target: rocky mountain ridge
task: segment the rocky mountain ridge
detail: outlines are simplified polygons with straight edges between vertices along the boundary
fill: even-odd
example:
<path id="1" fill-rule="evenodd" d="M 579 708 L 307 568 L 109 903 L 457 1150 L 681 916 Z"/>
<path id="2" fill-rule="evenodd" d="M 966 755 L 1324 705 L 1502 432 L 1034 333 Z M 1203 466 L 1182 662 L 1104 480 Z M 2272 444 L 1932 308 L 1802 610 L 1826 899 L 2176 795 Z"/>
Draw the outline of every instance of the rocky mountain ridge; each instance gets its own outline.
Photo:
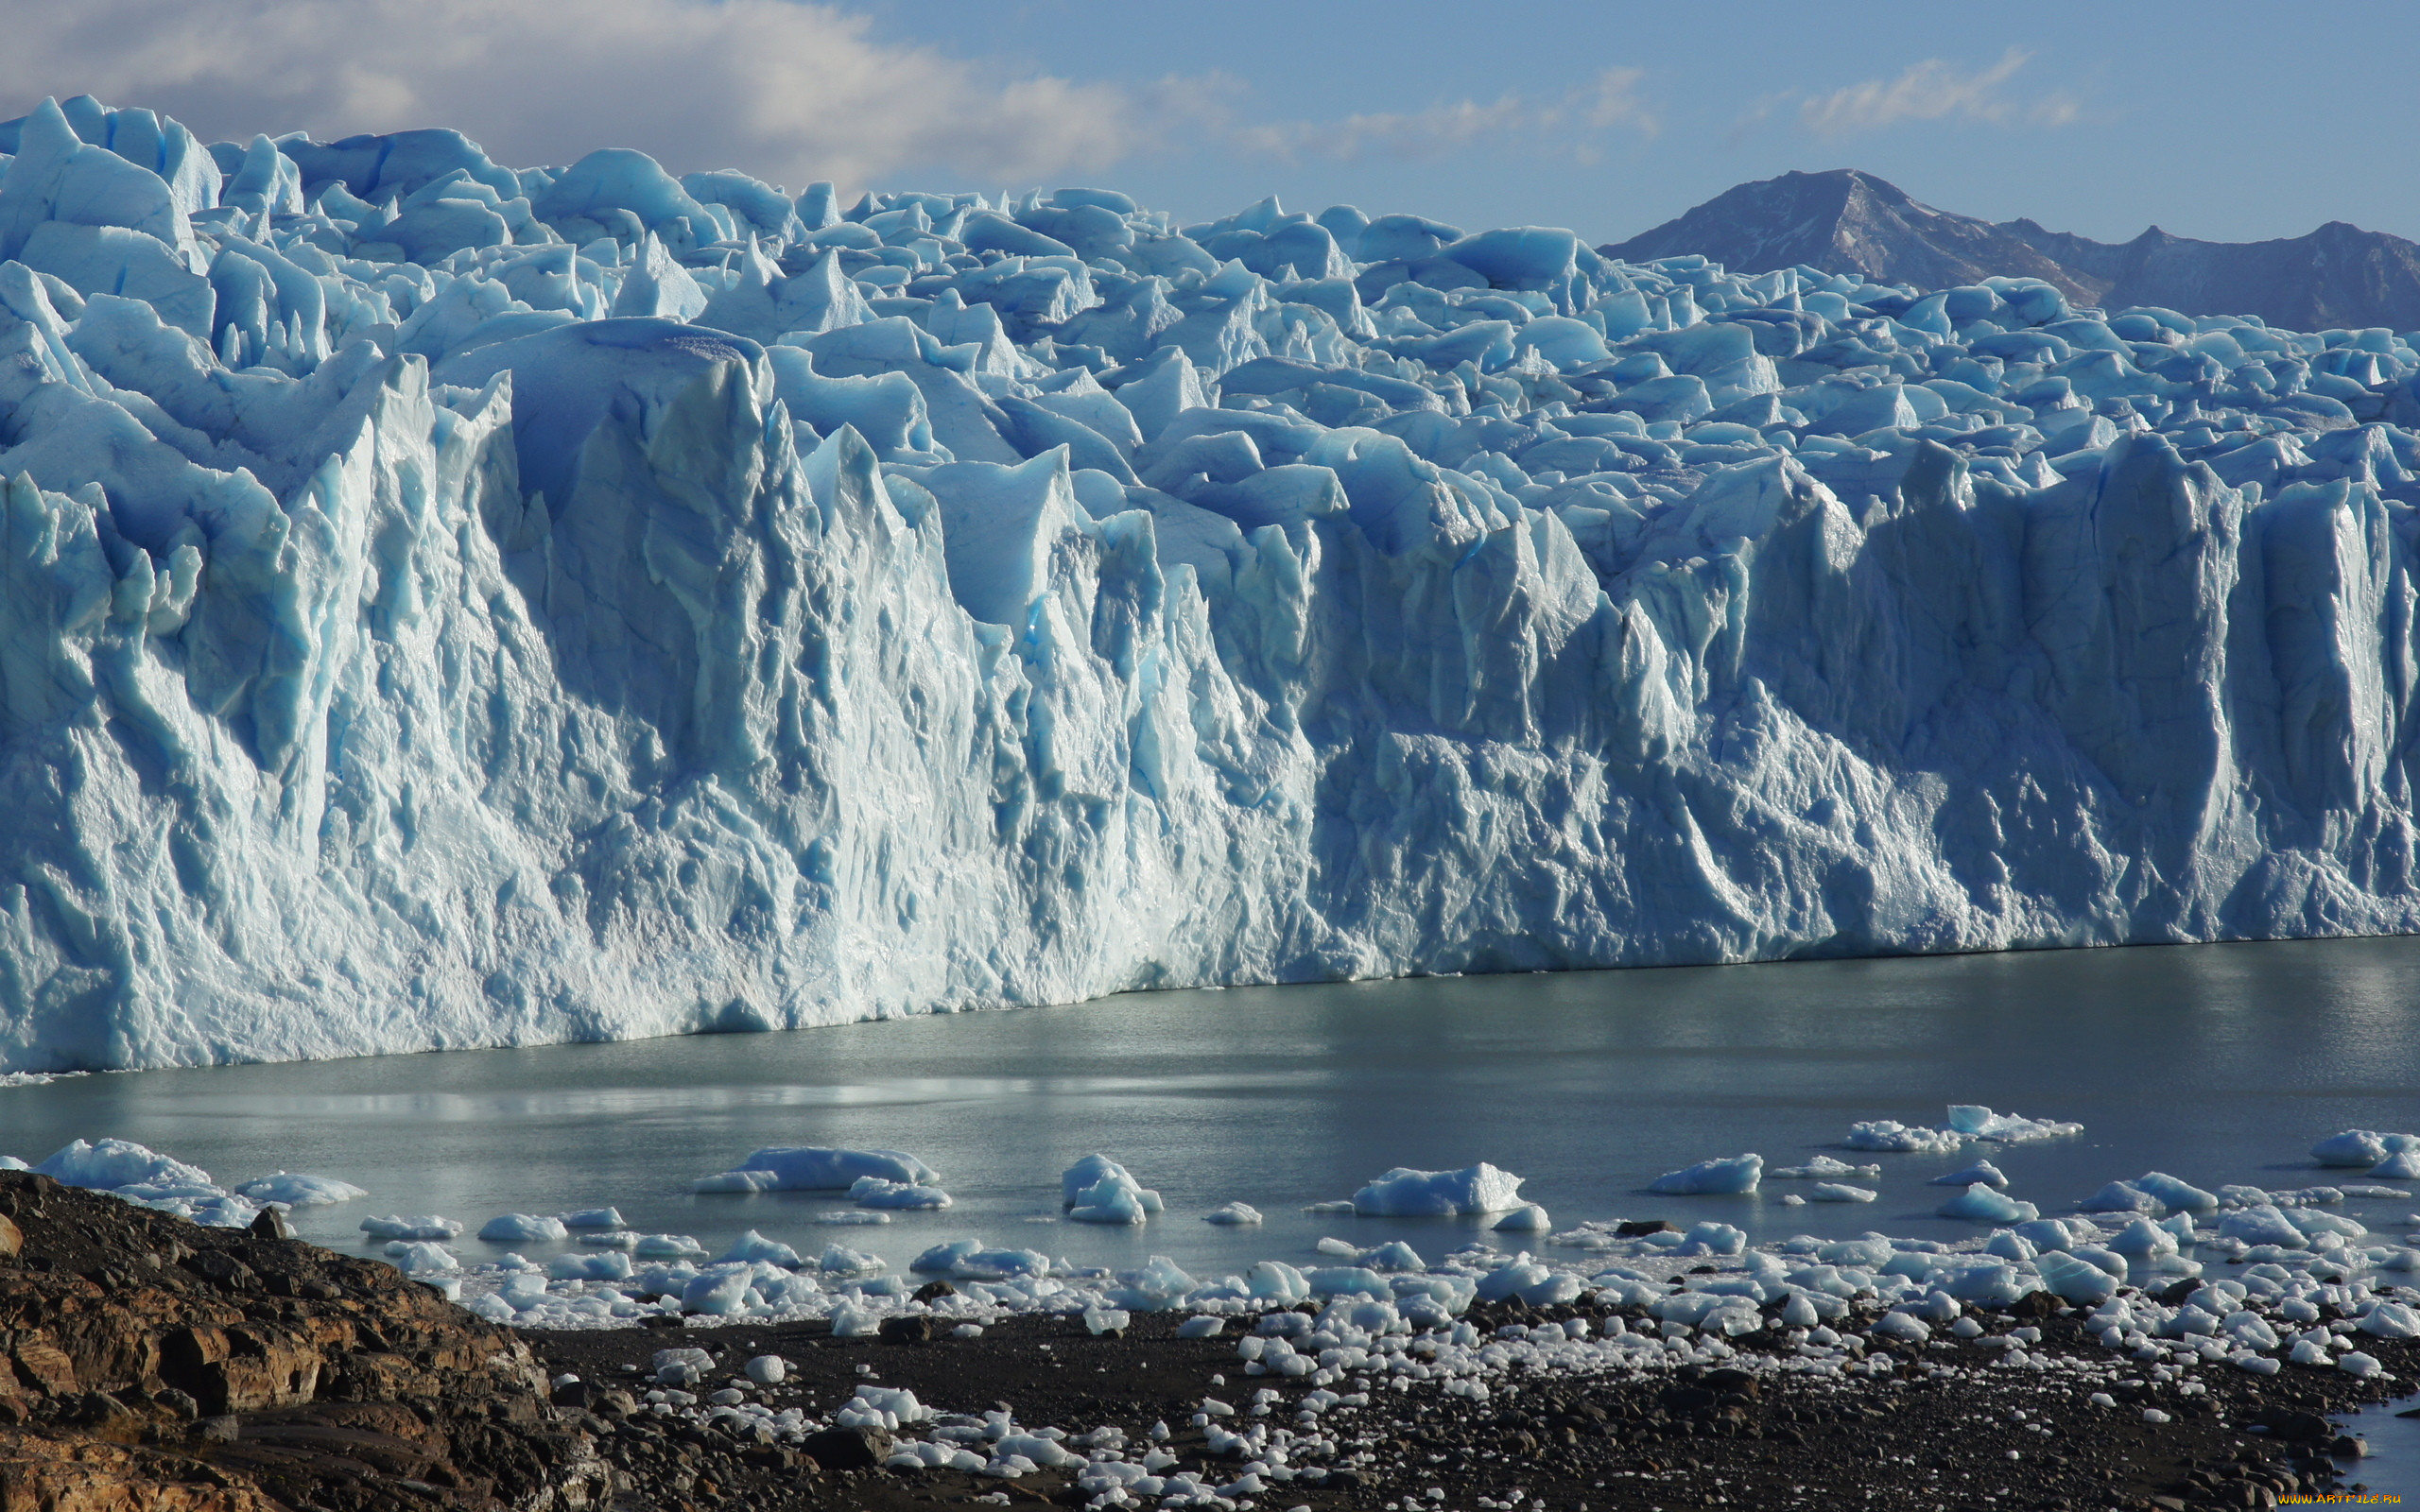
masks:
<path id="1" fill-rule="evenodd" d="M 2036 277 L 2055 285 L 2072 303 L 2116 309 L 2149 305 L 2190 315 L 2256 315 L 2273 326 L 2298 329 L 2420 328 L 2420 244 L 2336 220 L 2300 237 L 2248 243 L 2211 242 L 2172 235 L 2155 226 L 2121 245 L 2048 230 L 2030 218 L 1999 223 L 1934 209 L 1874 174 L 1845 169 L 1791 173 L 1734 187 L 1677 218 L 1599 251 L 1634 263 L 1698 252 L 1737 272 L 1755 273 L 1805 264 L 1828 272 L 1936 289 L 1974 284 L 1988 276 Z"/>

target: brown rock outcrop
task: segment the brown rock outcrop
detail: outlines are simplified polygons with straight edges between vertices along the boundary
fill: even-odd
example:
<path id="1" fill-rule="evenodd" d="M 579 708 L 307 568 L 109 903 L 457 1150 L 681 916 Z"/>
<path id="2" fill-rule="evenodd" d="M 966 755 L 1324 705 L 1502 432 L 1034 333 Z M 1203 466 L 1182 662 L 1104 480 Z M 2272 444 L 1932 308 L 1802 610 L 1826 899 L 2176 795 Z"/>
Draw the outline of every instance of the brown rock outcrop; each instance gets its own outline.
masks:
<path id="1" fill-rule="evenodd" d="M 608 1502 L 610 1475 L 588 1436 L 549 1404 L 544 1376 L 524 1344 L 388 1266 L 259 1231 L 208 1228 L 25 1173 L 0 1173 L 0 1512 L 276 1512 L 276 1508 L 348 1512 L 409 1505 L 487 1512 L 574 1512 Z"/>

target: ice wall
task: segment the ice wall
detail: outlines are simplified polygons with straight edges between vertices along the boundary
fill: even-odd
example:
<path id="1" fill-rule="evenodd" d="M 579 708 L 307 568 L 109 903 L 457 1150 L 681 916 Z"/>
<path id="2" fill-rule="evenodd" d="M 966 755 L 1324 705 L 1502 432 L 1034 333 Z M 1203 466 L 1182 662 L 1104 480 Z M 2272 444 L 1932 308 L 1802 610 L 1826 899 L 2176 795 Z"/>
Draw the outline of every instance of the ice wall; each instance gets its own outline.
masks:
<path id="1" fill-rule="evenodd" d="M 1797 269 L 1743 279 L 1692 258 L 1617 266 L 1552 229 L 1464 232 L 1412 216 L 1252 209 L 1183 230 L 1110 191 L 835 198 L 602 151 L 564 169 L 505 170 L 454 132 L 201 146 L 172 121 L 77 99 L 0 130 L 0 1069 L 152 1065 L 784 1026 L 1191 984 L 2402 930 L 2420 924 L 2412 866 L 2416 354 L 2406 335 L 2070 308 L 2046 284 L 2004 280 L 1925 295 Z"/>

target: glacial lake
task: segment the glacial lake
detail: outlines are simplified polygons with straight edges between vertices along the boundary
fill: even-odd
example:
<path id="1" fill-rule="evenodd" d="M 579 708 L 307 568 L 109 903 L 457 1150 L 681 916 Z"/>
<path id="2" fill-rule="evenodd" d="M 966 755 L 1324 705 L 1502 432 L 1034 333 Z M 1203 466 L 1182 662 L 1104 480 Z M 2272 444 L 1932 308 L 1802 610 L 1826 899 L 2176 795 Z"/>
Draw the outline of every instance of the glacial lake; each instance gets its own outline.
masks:
<path id="1" fill-rule="evenodd" d="M 2050 952 L 1143 993 L 1063 1007 L 906 1019 L 807 1031 L 83 1076 L 0 1091 L 0 1151 L 36 1161 L 73 1138 L 131 1138 L 232 1180 L 281 1169 L 339 1177 L 370 1190 L 369 1199 L 294 1214 L 302 1237 L 371 1253 L 356 1227 L 365 1213 L 440 1213 L 476 1227 L 493 1214 L 614 1204 L 635 1228 L 694 1234 L 716 1253 L 752 1227 L 808 1253 L 835 1241 L 905 1263 L 940 1239 L 968 1236 L 1115 1267 L 1160 1253 L 1210 1277 L 1270 1257 L 1307 1265 L 1322 1235 L 1366 1246 L 1399 1237 L 1431 1259 L 1481 1234 L 1485 1219 L 1376 1219 L 1304 1211 L 1398 1165 L 1440 1170 L 1484 1160 L 1520 1175 L 1561 1229 L 1593 1218 L 1721 1219 L 1764 1241 L 1798 1233 L 1962 1238 L 1978 1230 L 1932 1214 L 1947 1192 L 1927 1180 L 1988 1154 L 2021 1196 L 2055 1215 L 2109 1180 L 2160 1169 L 2197 1184 L 2287 1188 L 2368 1178 L 2316 1169 L 2305 1152 L 2335 1130 L 2420 1126 L 2420 937 Z M 908 1149 L 939 1170 L 956 1206 L 872 1227 L 824 1227 L 815 1215 L 846 1208 L 838 1194 L 696 1195 L 688 1185 L 769 1143 Z M 1746 1150 L 1786 1166 L 1824 1154 L 1884 1166 L 1876 1204 L 1783 1206 L 1806 1182 L 1772 1181 L 1746 1197 L 1655 1197 L 1642 1191 L 1660 1172 Z M 1950 1156 L 1851 1154 L 1837 1147 L 1852 1122 L 1881 1117 L 1938 1125 L 1953 1101 L 2084 1125 L 2077 1137 Z M 1057 1174 L 1098 1150 L 1165 1194 L 1165 1215 L 1136 1230 L 1061 1222 Z M 2420 1423 L 2364 1418 L 2383 1457 L 2362 1471 L 2375 1487 L 2420 1479 Z M 2356 1199 L 2342 1208 L 2390 1243 L 2420 1228 L 2420 1190 L 2400 1200 Z M 1267 1215 L 1260 1228 L 1218 1228 L 1200 1215 L 1237 1198 Z M 467 1262 L 560 1247 L 465 1240 L 455 1246 Z"/>

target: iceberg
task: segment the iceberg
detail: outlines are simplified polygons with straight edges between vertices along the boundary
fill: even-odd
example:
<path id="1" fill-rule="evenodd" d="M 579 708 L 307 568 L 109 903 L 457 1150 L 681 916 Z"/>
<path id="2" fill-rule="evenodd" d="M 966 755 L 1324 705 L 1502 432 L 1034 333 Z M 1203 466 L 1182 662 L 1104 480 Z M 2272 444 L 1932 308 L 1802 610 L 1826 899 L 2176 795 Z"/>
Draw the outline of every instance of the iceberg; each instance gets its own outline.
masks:
<path id="1" fill-rule="evenodd" d="M 2420 351 L 2388 330 L 2279 331 L 2252 318 L 2083 308 L 2022 277 L 1927 293 L 1799 267 L 1745 276 L 1695 257 L 1618 263 L 1564 232 L 1258 206 L 1192 226 L 1100 190 L 870 195 L 852 208 L 727 172 L 676 176 L 627 150 L 516 171 L 452 130 L 204 145 L 168 119 L 80 97 L 0 127 L 0 1074 L 768 1029 L 1190 985 L 2411 931 L 2414 708 L 2404 606 L 2420 587 Z M 1859 1149 L 1944 1149 L 1953 1136 L 1876 1129 Z M 710 1191 L 793 1185 L 752 1166 Z"/>
<path id="2" fill-rule="evenodd" d="M 1395 1167 L 1359 1189 L 1351 1199 L 1351 1211 L 1366 1216 L 1479 1215 L 1515 1211 L 1526 1206 L 1517 1194 L 1523 1178 L 1483 1162 L 1458 1171 L 1427 1172 Z"/>

